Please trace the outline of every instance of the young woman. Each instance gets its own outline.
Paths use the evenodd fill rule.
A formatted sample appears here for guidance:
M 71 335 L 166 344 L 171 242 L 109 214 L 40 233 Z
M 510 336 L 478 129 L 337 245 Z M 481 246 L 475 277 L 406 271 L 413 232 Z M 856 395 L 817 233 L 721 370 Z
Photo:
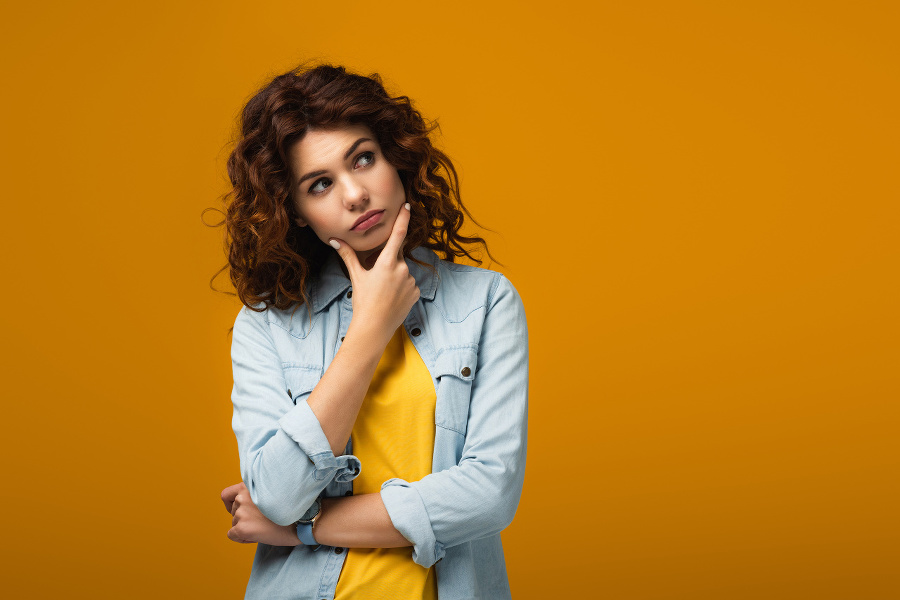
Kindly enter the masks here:
M 241 117 L 240 137 L 227 163 L 232 186 L 226 220 L 230 277 L 243 304 L 233 328 L 233 428 L 237 438 L 243 482 L 225 489 L 221 498 L 233 516 L 229 539 L 258 544 L 246 598 L 347 599 L 510 598 L 500 534 L 513 518 L 522 489 L 525 464 L 528 376 L 527 326 L 521 299 L 509 281 L 499 273 L 452 262 L 484 239 L 459 234 L 464 211 L 453 164 L 428 139 L 433 130 L 405 97 L 389 97 L 377 76 L 363 77 L 332 66 L 296 69 L 275 78 L 248 101 Z

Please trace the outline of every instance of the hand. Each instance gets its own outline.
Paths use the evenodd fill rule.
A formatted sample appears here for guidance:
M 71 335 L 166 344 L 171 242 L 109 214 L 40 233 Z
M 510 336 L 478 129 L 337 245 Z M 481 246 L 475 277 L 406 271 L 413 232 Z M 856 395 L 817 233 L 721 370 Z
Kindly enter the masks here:
M 221 494 L 221 498 L 228 513 L 233 515 L 233 504 L 237 495 L 242 492 L 249 494 L 244 483 L 240 481 L 240 483 L 230 486 L 224 489 Z
M 370 270 L 366 270 L 360 263 L 355 251 L 344 241 L 337 239 L 330 240 L 337 250 L 347 269 L 353 289 L 353 318 L 350 326 L 363 327 L 377 335 L 386 344 L 396 330 L 404 321 L 420 294 L 403 256 L 403 246 L 410 218 L 410 210 L 408 202 L 399 212 L 385 246 Z
M 232 516 L 232 526 L 226 535 L 230 540 L 240 543 L 262 543 L 274 546 L 296 546 L 301 544 L 294 526 L 281 526 L 274 523 L 263 515 L 252 501 L 245 485 L 241 483 L 225 488 L 222 492 L 221 497 L 226 508 Z

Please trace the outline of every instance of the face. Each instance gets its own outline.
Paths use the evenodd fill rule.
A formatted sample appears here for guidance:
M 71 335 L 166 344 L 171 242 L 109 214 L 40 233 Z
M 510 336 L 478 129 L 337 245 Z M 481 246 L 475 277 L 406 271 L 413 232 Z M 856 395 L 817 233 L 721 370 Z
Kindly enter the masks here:
M 336 129 L 310 129 L 290 150 L 289 157 L 293 180 L 293 200 L 298 216 L 296 223 L 302 227 L 311 227 L 319 239 L 326 243 L 332 238 L 338 238 L 355 250 L 361 263 L 367 267 L 367 259 L 376 255 L 386 243 L 400 209 L 406 201 L 405 192 L 397 171 L 384 157 L 374 135 L 366 125 L 347 125 Z

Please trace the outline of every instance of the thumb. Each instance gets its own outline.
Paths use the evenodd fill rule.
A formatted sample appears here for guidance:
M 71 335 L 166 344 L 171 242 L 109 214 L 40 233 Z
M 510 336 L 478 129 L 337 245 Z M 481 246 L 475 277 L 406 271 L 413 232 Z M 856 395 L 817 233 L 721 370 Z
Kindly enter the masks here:
M 346 266 L 348 272 L 351 276 L 351 280 L 361 268 L 356 252 L 345 242 L 336 238 L 331 238 L 328 243 L 333 247 L 334 247 Z

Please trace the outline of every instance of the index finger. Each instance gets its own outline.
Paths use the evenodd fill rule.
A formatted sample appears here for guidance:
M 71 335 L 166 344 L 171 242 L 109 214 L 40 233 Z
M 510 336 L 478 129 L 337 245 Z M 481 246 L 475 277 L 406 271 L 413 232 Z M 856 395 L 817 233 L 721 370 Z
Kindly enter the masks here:
M 390 257 L 395 257 L 399 260 L 402 260 L 402 250 L 411 215 L 411 208 L 409 203 L 406 203 L 399 212 L 392 229 L 391 234 L 386 244 L 384 249 L 379 257 L 386 255 Z
M 224 489 L 221 494 L 221 498 L 227 511 L 231 514 L 235 497 L 245 488 L 244 482 L 240 482 L 240 483 L 230 486 Z

